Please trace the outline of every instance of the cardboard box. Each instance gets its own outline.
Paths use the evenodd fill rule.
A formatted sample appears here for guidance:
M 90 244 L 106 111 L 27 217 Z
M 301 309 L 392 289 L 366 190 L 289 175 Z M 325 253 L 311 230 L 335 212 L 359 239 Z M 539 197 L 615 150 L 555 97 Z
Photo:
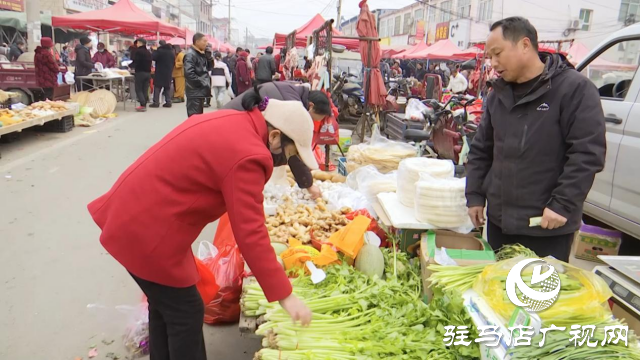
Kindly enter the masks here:
M 618 255 L 622 239 L 622 233 L 615 230 L 611 230 L 589 225 L 583 224 L 578 232 L 576 233 L 574 241 L 576 243 L 575 248 L 575 258 L 601 263 L 604 263 L 599 259 L 597 257 L 597 255 Z
M 426 296 L 430 299 L 433 293 L 429 288 L 428 278 L 432 272 L 426 268 L 431 264 L 438 264 L 436 257 L 436 249 L 446 248 L 446 255 L 459 266 L 468 266 L 495 262 L 495 255 L 493 250 L 486 240 L 483 239 L 479 233 L 461 234 L 452 231 L 444 230 L 430 230 L 422 235 L 420 246 L 420 253 L 421 271 L 423 283 L 423 290 Z
M 618 304 L 617 300 L 614 301 L 611 311 L 615 318 L 620 319 L 624 319 L 624 322 L 629 326 L 629 330 L 633 330 L 636 334 L 640 334 L 640 319 L 636 313 L 630 311 L 624 307 Z

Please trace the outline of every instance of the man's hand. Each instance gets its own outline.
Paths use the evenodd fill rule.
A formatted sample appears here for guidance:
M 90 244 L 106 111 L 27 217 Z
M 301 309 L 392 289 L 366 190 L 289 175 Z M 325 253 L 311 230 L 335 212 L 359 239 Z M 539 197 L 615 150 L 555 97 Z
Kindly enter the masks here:
M 567 219 L 548 208 L 545 208 L 543 214 L 541 224 L 542 229 L 548 229 L 550 230 L 554 229 L 559 228 L 565 225 L 567 221 Z
M 315 200 L 321 197 L 322 197 L 322 193 L 319 187 L 315 185 L 313 185 L 307 189 L 311 196 L 313 200 Z
M 485 223 L 484 211 L 484 207 L 482 206 L 475 206 L 468 208 L 468 213 L 475 227 L 478 228 L 484 225 Z
M 298 320 L 302 326 L 307 326 L 310 324 L 312 317 L 312 313 L 310 309 L 299 299 L 295 295 L 291 294 L 286 298 L 279 301 L 279 302 L 282 307 L 291 317 L 295 325 Z

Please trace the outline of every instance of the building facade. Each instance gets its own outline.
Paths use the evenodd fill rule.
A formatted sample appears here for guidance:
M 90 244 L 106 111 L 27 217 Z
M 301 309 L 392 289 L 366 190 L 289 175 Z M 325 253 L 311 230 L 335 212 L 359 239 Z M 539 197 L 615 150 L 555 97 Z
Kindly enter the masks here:
M 538 30 L 539 39 L 544 41 L 575 40 L 584 44 L 587 48 L 592 49 L 611 33 L 625 26 L 640 20 L 640 0 L 634 0 L 461 0 L 430 0 L 411 5 L 397 10 L 386 12 L 379 17 L 378 28 L 383 45 L 412 45 L 418 42 L 425 42 L 430 44 L 443 39 L 449 39 L 461 49 L 465 49 L 471 44 L 485 41 L 491 24 L 499 19 L 511 16 L 525 16 Z M 349 23 L 345 22 L 343 27 L 348 29 Z

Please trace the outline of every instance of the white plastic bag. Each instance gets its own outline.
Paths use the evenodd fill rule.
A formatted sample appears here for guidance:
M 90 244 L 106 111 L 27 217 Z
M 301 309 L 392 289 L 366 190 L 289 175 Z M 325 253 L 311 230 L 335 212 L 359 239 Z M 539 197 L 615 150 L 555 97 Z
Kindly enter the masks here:
M 206 241 L 201 241 L 199 245 L 198 252 L 198 259 L 203 260 L 210 258 L 214 258 L 218 253 L 218 249 L 210 242 Z
M 432 229 L 446 229 L 461 233 L 469 233 L 474 227 L 468 214 L 466 203 L 465 192 L 466 178 L 436 178 L 426 173 L 420 173 L 420 180 L 416 183 L 415 200 L 415 218 L 422 223 L 428 224 Z
M 69 71 L 67 72 L 66 72 L 64 76 L 66 84 L 73 85 L 71 84 L 75 84 L 75 77 L 73 73 Z
M 404 119 L 408 120 L 417 121 L 424 121 L 424 111 L 429 108 L 419 100 L 414 98 L 411 99 L 410 98 L 406 107 Z
M 371 204 L 377 201 L 377 194 L 385 192 L 395 192 L 397 187 L 396 170 L 386 174 L 380 173 L 374 165 L 367 165 L 356 170 L 347 176 L 347 184 L 351 188 L 363 194 Z M 370 213 L 375 216 L 377 214 Z

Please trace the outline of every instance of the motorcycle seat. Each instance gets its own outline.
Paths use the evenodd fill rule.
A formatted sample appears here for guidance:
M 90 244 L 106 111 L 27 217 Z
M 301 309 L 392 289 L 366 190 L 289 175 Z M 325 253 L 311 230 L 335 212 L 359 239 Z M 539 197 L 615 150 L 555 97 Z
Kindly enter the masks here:
M 431 134 L 428 132 L 423 130 L 415 129 L 406 129 L 403 135 L 405 140 L 411 141 L 414 142 L 420 142 L 429 140 L 431 138 Z

